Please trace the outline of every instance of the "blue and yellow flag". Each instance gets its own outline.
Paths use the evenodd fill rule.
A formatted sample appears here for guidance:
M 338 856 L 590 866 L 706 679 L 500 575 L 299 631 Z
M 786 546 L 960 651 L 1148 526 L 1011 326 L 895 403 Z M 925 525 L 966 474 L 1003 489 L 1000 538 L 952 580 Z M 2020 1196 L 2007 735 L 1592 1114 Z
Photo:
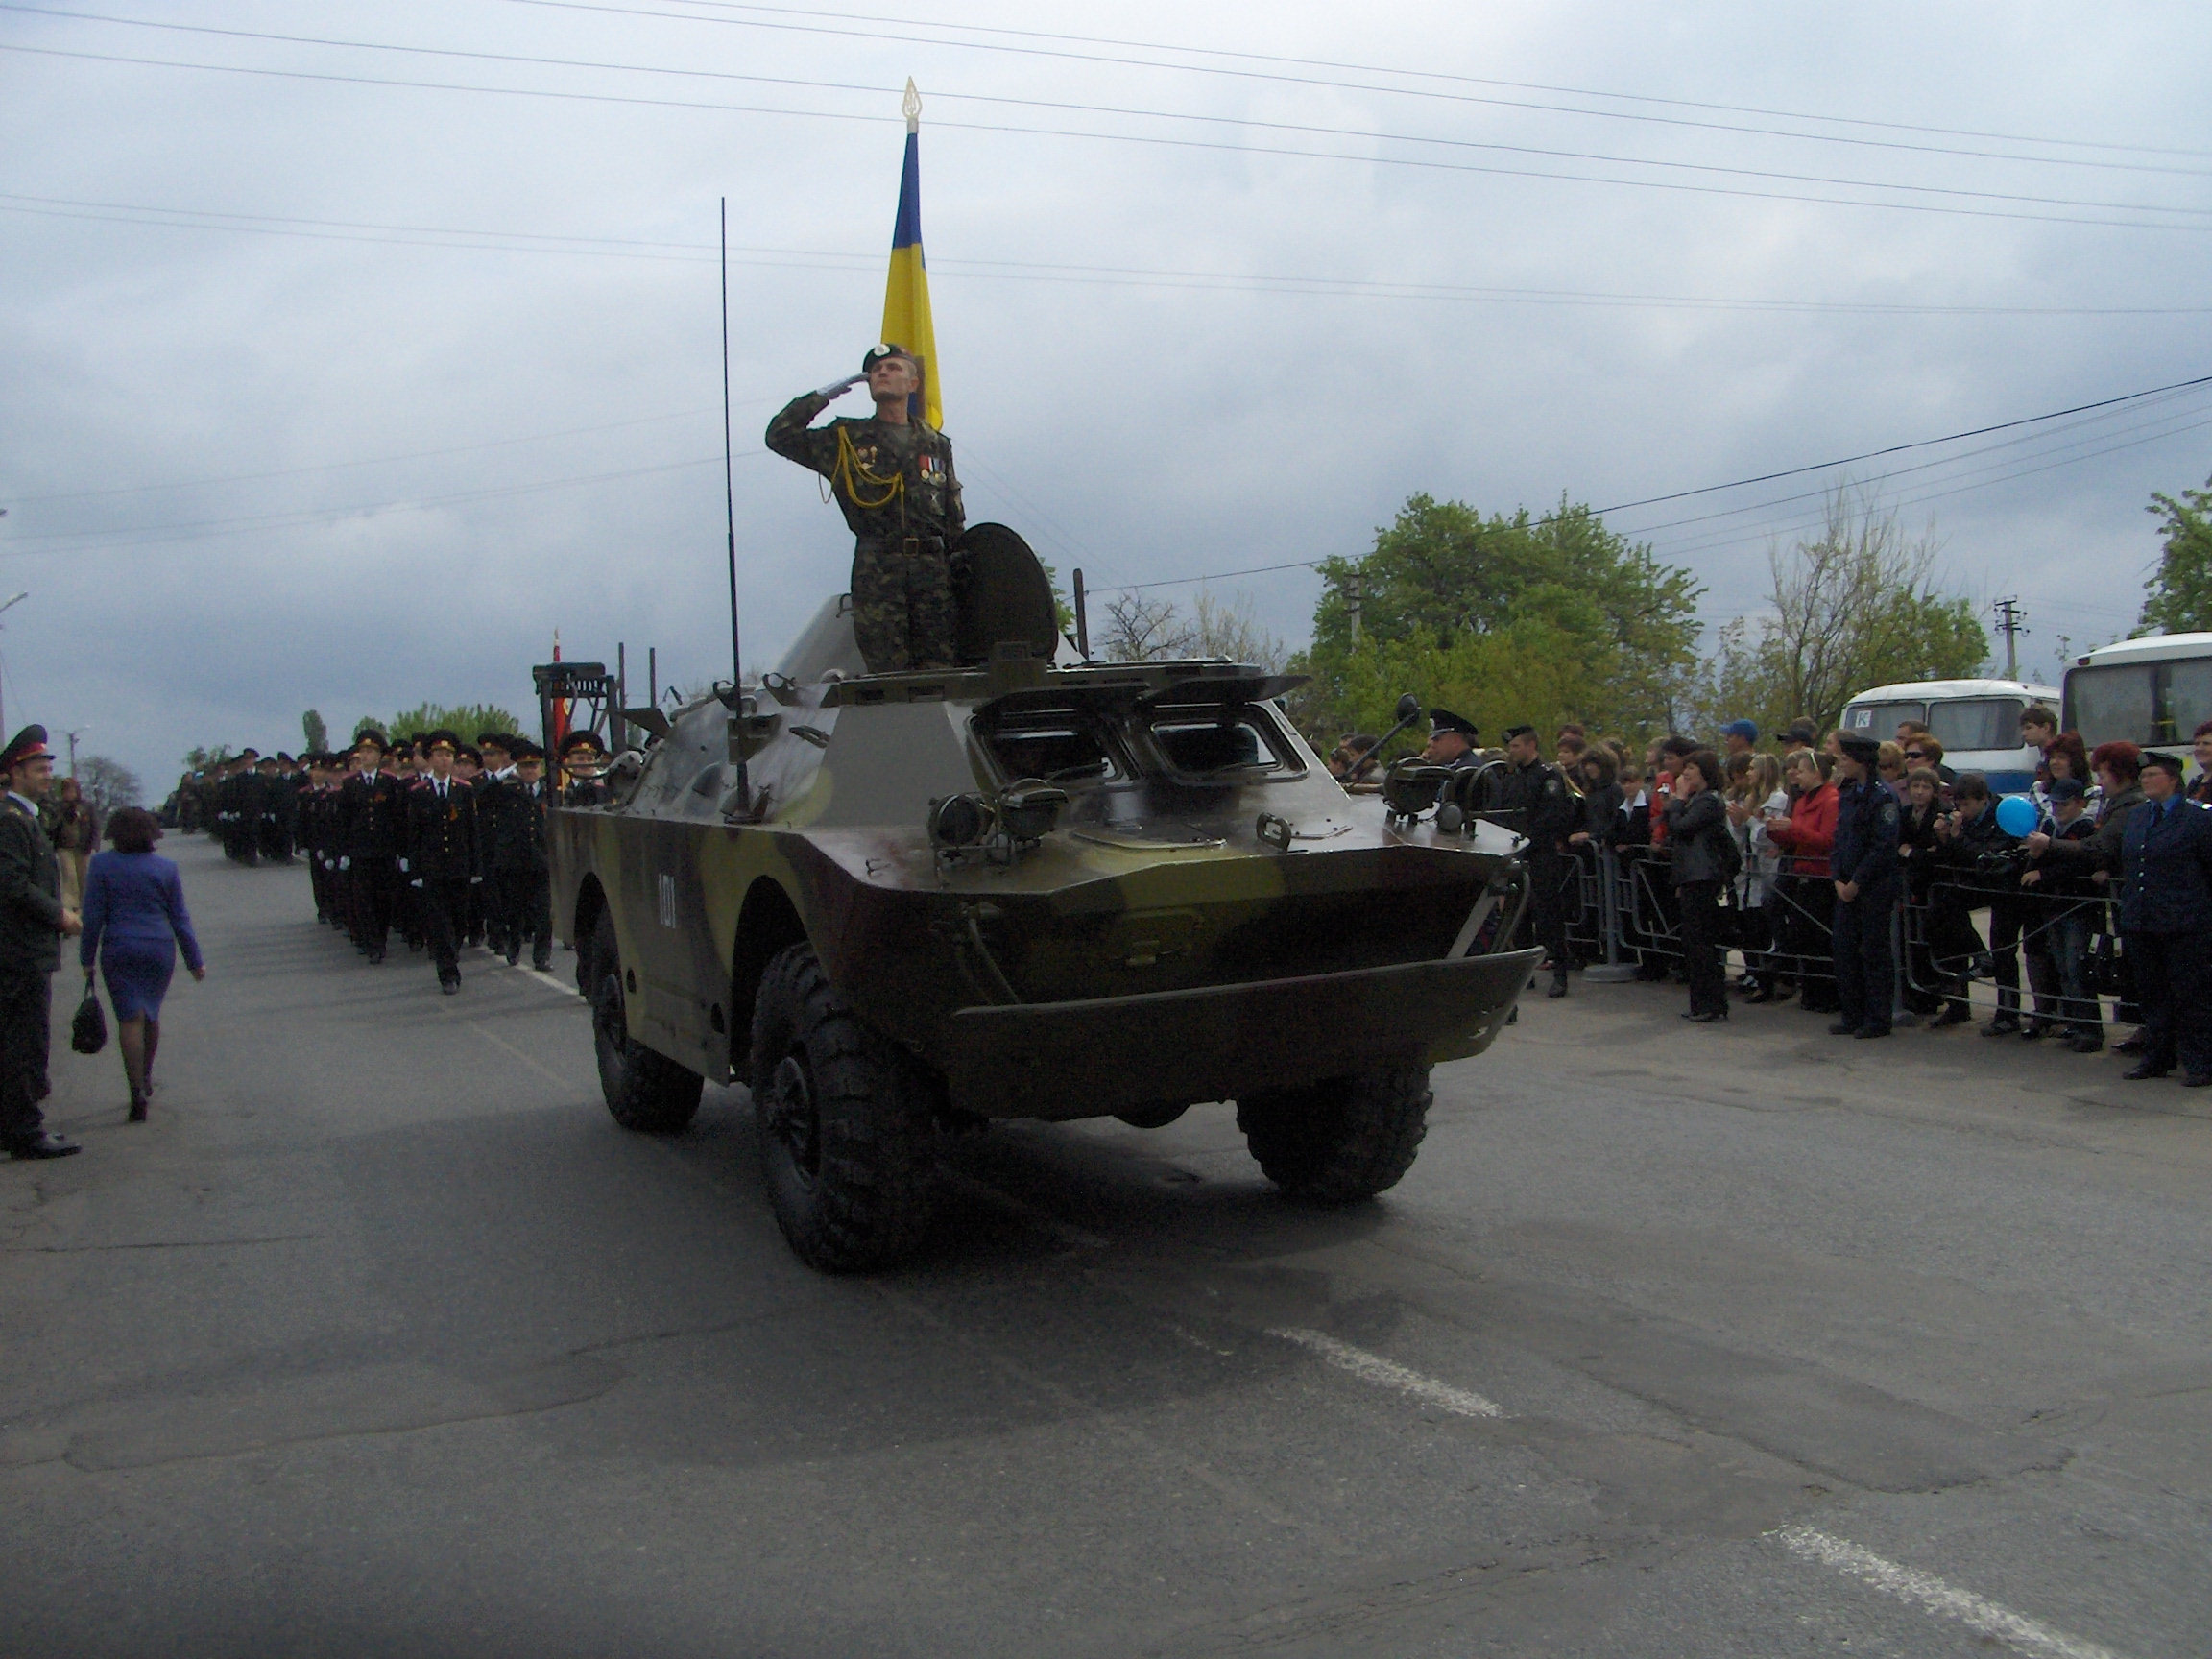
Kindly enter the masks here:
M 913 81 L 908 79 L 903 105 L 907 132 L 880 338 L 906 348 L 922 366 L 922 390 L 910 402 L 909 415 L 934 428 L 943 429 L 941 389 L 920 222 L 918 135 L 921 102 Z

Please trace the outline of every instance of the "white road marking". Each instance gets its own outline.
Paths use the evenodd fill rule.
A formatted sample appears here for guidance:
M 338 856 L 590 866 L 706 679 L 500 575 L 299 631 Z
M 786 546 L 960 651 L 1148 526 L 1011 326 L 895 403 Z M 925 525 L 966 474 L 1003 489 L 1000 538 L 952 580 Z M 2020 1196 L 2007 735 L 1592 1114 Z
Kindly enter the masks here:
M 1319 1332 L 1296 1328 L 1272 1329 L 1269 1334 L 1299 1344 L 1341 1369 L 1367 1382 L 1393 1388 L 1426 1404 L 1458 1415 L 1482 1418 L 1500 1418 L 1505 1415 L 1501 1406 L 1480 1394 L 1430 1378 Z
M 2111 1649 L 2066 1634 L 1930 1575 L 1892 1562 L 1855 1544 L 1805 1526 L 1782 1528 L 1774 1534 L 1794 1555 L 1862 1581 L 1886 1596 L 1914 1605 L 1935 1616 L 1954 1620 L 1978 1633 L 2040 1659 L 2118 1659 Z

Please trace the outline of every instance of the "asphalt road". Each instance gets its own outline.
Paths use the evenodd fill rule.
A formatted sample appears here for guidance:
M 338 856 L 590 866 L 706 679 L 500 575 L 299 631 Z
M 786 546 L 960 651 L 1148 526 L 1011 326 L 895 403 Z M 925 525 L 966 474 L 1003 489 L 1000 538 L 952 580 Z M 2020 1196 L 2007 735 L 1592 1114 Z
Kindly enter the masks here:
M 172 837 L 213 969 L 172 993 L 153 1121 L 127 1126 L 119 1063 L 67 1052 L 68 975 L 58 980 L 55 1120 L 88 1148 L 64 1163 L 0 1165 L 0 1654 L 28 1655 L 1599 1655 L 1968 1654 L 2199 1656 L 2212 1649 L 2212 1115 L 2172 1084 L 2121 1085 L 2120 1065 L 1954 1031 L 1850 1045 L 1795 1009 L 1740 1009 L 1730 1028 L 1685 1026 L 1679 991 L 1629 984 L 1532 1004 L 1489 1057 L 1444 1068 L 1421 1162 L 1385 1200 L 1346 1214 L 1300 1210 L 1270 1194 L 1220 1105 L 1166 1128 L 1012 1126 L 954 1145 L 949 1213 L 922 1263 L 878 1279 L 820 1278 L 791 1258 L 768 1214 L 744 1093 L 711 1090 L 693 1128 L 668 1141 L 623 1133 L 599 1106 L 583 1007 L 564 982 L 471 959 L 458 998 L 403 951 L 376 970 L 310 920 L 304 871 L 233 871 L 199 837 Z

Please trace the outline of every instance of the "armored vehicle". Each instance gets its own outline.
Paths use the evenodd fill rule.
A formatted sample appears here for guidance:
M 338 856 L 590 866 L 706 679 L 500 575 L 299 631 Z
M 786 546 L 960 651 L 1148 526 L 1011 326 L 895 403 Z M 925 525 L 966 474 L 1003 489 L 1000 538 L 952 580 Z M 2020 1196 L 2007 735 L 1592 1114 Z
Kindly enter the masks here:
M 1299 682 L 1224 660 L 1098 664 L 1060 652 L 1050 611 L 959 671 L 870 676 L 859 661 L 846 601 L 831 602 L 756 693 L 729 686 L 675 711 L 606 709 L 642 735 L 610 772 L 600 804 L 553 809 L 549 831 L 556 929 L 576 950 L 606 1103 L 626 1128 L 670 1133 L 691 1120 L 707 1080 L 749 1085 L 774 1213 L 800 1257 L 830 1271 L 879 1266 L 915 1248 L 929 1222 L 940 1134 L 999 1118 L 1066 1120 L 1111 1115 L 1139 1127 L 1165 1126 L 1195 1102 L 1230 1100 L 1262 1171 L 1289 1195 L 1331 1204 L 1368 1198 L 1401 1179 L 1423 1138 L 1432 1064 L 1483 1051 L 1507 1019 L 1540 953 L 1504 948 L 1527 894 L 1516 836 L 1497 825 L 1421 815 L 1433 780 L 1377 798 L 1348 797 L 1296 731 L 1277 700 Z M 569 664 L 538 670 L 547 715 L 589 709 L 604 671 Z

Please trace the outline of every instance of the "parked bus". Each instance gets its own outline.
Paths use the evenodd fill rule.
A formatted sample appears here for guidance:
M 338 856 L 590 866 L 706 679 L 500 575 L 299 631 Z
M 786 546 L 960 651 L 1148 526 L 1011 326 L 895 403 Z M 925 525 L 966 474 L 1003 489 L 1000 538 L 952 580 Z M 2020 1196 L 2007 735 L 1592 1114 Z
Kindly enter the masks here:
M 2009 681 L 1976 679 L 1896 684 L 1873 688 L 1855 696 L 1843 710 L 1842 729 L 1883 740 L 1893 739 L 1898 722 L 1910 719 L 1925 723 L 1944 750 L 1943 763 L 1957 773 L 1979 772 L 1985 776 L 1993 792 L 1999 794 L 2025 792 L 2032 783 L 2040 756 L 2033 746 L 2021 743 L 2018 722 L 2021 711 L 2032 702 L 2056 709 L 2061 696 L 2058 688 Z
M 2101 742 L 2126 739 L 2142 747 L 2167 749 L 2187 759 L 2196 727 L 2212 717 L 2212 633 L 2187 633 L 2119 641 L 2080 656 L 2064 676 L 2064 727 L 2079 732 L 2092 751 Z

